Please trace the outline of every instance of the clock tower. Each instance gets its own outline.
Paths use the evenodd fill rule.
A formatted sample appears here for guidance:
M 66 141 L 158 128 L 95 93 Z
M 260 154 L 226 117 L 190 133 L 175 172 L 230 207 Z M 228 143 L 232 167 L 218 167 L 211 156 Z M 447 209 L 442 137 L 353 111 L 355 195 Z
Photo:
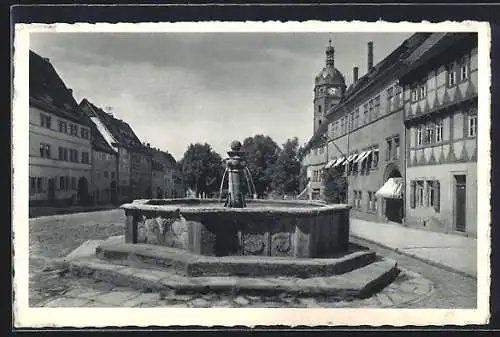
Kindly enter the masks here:
M 346 88 L 344 76 L 334 67 L 334 48 L 332 45 L 330 40 L 325 52 L 326 56 L 326 63 L 320 73 L 315 77 L 314 98 L 314 126 L 313 131 L 316 132 L 322 123 L 326 122 L 326 115 L 329 108 L 338 104 L 343 97 L 345 93 Z

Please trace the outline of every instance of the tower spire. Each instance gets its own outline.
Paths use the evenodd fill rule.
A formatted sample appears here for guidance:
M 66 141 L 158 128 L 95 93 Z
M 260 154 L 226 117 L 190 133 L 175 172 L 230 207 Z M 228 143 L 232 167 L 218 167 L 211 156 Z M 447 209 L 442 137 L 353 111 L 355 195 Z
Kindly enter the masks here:
M 334 48 L 332 45 L 332 41 L 330 37 L 329 41 L 329 45 L 327 47 L 325 52 L 326 56 L 326 65 L 330 67 L 334 67 Z

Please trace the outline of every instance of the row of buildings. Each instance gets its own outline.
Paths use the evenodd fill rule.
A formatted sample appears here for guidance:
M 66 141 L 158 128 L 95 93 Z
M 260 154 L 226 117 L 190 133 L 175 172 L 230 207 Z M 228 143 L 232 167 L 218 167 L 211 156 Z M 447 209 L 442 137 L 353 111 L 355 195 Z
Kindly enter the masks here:
M 171 154 L 141 142 L 128 123 L 117 118 L 91 103 L 88 99 L 84 99 L 78 104 L 73 97 L 72 90 L 66 87 L 49 60 L 30 51 L 29 76 L 29 178 L 30 182 L 29 199 L 31 205 L 42 204 L 59 205 L 98 203 L 123 203 L 139 198 L 169 198 L 184 197 L 184 192 L 181 176 L 178 170 L 176 161 Z
M 477 208 L 478 44 L 476 33 L 415 33 L 377 64 L 373 64 L 373 42 L 368 42 L 367 73 L 358 79 L 359 67 L 353 68 L 353 83 L 347 88 L 343 74 L 335 66 L 333 45 L 326 48 L 326 65 L 315 78 L 314 97 L 314 134 L 307 146 L 308 151 L 303 160 L 309 180 L 307 191 L 309 199 L 321 198 L 325 187 L 321 174 L 324 170 L 337 169 L 347 178 L 347 198 L 352 207 L 352 217 L 375 221 L 389 221 L 444 232 L 464 233 L 475 237 L 477 230 Z

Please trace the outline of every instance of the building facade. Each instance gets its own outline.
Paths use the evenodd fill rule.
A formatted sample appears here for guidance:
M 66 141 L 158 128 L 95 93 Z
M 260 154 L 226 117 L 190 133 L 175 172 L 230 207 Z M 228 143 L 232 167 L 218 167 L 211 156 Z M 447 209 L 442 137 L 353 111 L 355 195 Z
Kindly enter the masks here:
M 107 143 L 104 138 L 99 132 L 95 124 L 92 128 L 92 165 L 91 192 L 92 202 L 95 204 L 118 204 L 118 156 L 116 150 Z
M 472 33 L 416 33 L 406 40 L 380 63 L 373 65 L 373 44 L 368 43 L 367 74 L 358 79 L 358 68 L 354 68 L 354 82 L 337 103 L 329 107 L 324 115 L 319 118 L 316 100 L 314 106 L 315 133 L 308 144 L 309 150 L 303 161 L 310 179 L 308 194 L 310 199 L 322 198 L 326 182 L 321 181 L 322 171 L 335 168 L 347 177 L 347 197 L 345 201 L 352 205 L 351 216 L 373 221 L 390 221 L 432 230 L 448 232 L 462 232 L 474 236 L 477 230 L 477 60 L 477 35 Z
M 152 176 L 153 198 L 172 198 L 176 197 L 174 178 L 174 171 L 176 168 L 176 162 L 170 153 L 160 150 L 156 148 L 152 148 Z
M 478 82 L 477 33 L 434 33 L 428 43 L 412 54 L 408 63 L 407 72 L 399 81 L 404 85 L 405 104 L 406 146 L 407 167 L 406 174 L 406 201 L 408 205 L 407 224 L 414 226 L 447 232 L 461 232 L 475 237 L 477 230 L 477 121 L 478 116 L 477 93 Z
M 322 170 L 336 169 L 341 171 L 347 179 L 347 195 L 344 201 L 352 205 L 352 216 L 369 220 L 402 222 L 404 217 L 404 200 L 401 194 L 405 169 L 403 144 L 404 138 L 403 109 L 403 90 L 398 84 L 398 74 L 402 73 L 405 65 L 400 60 L 425 39 L 426 34 L 416 34 L 403 43 L 384 59 L 374 66 L 373 59 L 373 43 L 368 41 L 367 66 L 367 73 L 358 79 L 359 67 L 354 67 L 353 72 L 354 81 L 336 103 L 328 107 L 323 117 L 324 122 L 316 131 L 314 138 L 321 134 L 326 141 L 318 142 L 312 146 L 304 164 L 308 165 L 308 174 L 311 179 L 310 199 L 321 198 L 325 185 L 321 180 Z
M 29 175 L 30 185 L 29 196 L 30 204 L 58 204 L 67 205 L 77 203 L 86 204 L 89 199 L 89 184 L 91 180 L 91 155 L 90 124 L 88 119 L 79 111 L 78 106 L 72 95 L 72 90 L 67 88 L 48 59 L 43 58 L 30 50 L 29 103 Z
M 97 107 L 85 98 L 80 104 L 80 109 L 88 115 L 107 143 L 117 154 L 118 166 L 117 170 L 118 194 L 118 198 L 120 202 L 128 202 L 140 198 L 145 198 L 149 195 L 152 195 L 151 190 L 151 156 L 147 147 L 143 145 L 130 126 L 124 121 L 116 118 L 110 113 L 108 113 Z

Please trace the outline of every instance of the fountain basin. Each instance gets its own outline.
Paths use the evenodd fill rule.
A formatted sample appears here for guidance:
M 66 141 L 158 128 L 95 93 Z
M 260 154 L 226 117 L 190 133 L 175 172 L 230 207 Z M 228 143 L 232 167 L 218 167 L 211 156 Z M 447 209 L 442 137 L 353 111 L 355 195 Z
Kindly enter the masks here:
M 120 206 L 126 212 L 126 230 L 125 239 L 126 243 L 145 243 L 176 248 L 198 254 L 210 256 L 236 256 L 243 255 L 310 258 L 319 257 L 326 257 L 337 254 L 347 252 L 349 240 L 349 214 L 350 206 L 342 204 L 328 205 L 321 202 L 305 201 L 286 201 L 248 200 L 246 208 L 226 208 L 216 199 L 185 199 L 162 199 L 140 200 Z

